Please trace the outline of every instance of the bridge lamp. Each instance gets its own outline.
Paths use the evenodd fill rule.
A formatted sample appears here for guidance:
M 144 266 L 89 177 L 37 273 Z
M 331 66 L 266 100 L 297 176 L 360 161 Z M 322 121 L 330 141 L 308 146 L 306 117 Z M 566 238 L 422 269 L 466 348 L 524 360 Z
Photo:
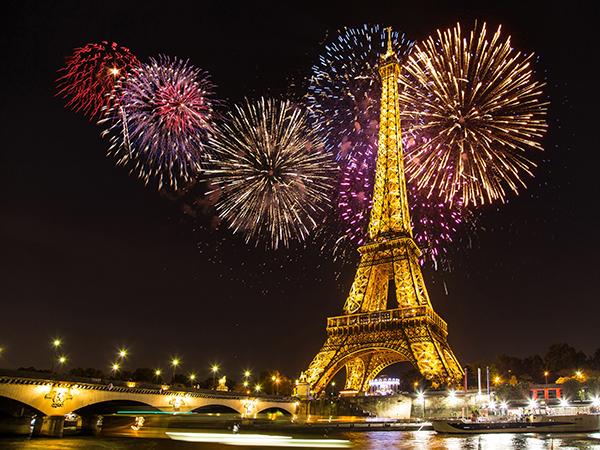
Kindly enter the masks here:
M 177 358 L 173 358 L 171 362 L 171 365 L 176 368 L 176 367 L 180 365 L 181 361 Z
M 255 392 L 257 392 L 257 393 L 261 391 L 262 388 L 260 384 L 256 384 L 254 388 Z
M 500 376 L 495 376 L 493 380 L 494 384 L 494 385 L 498 385 L 501 384 L 502 380 Z
M 251 372 L 249 370 L 245 370 L 244 372 L 244 376 L 245 378 L 249 378 L 251 376 Z
M 569 406 L 569 402 L 567 398 L 562 398 L 560 401 L 560 406 L 563 407 L 567 407 Z
M 196 374 L 192 373 L 189 375 L 190 385 L 193 386 L 193 382 L 194 382 L 196 378 Z
M 549 371 L 544 371 L 545 383 L 546 384 L 548 384 L 548 381 Z
M 217 364 L 213 364 L 211 367 L 211 370 L 213 374 L 213 389 L 216 389 L 217 386 L 216 381 L 216 375 L 219 370 L 219 366 Z
M 112 372 L 116 373 L 120 369 L 120 365 L 117 363 L 113 363 L 111 367 Z
M 161 369 L 156 369 L 154 372 L 155 377 L 158 377 L 156 378 L 160 377 L 160 376 L 162 373 Z
M 530 400 L 529 398 L 528 407 L 531 409 L 533 409 L 538 407 L 538 403 L 537 403 L 536 399 L 532 398 Z
M 243 385 L 246 389 L 248 387 L 249 383 L 246 379 L 243 383 Z
M 52 346 L 56 349 L 58 349 L 62 344 L 62 343 L 61 339 L 57 338 L 56 338 L 52 340 Z
M 125 359 L 128 355 L 128 350 L 124 348 L 120 349 L 119 348 L 118 355 L 120 359 Z

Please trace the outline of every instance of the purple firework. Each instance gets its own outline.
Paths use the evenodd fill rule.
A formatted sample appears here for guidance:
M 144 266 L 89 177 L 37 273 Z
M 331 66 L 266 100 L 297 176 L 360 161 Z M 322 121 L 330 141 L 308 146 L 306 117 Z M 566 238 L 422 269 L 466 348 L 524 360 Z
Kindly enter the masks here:
M 342 253 L 348 251 L 347 247 L 354 247 L 365 243 L 372 202 L 372 194 L 375 174 L 376 144 L 371 144 L 356 148 L 354 154 L 343 163 L 339 183 L 337 210 L 342 236 L 338 239 L 336 250 Z M 427 196 L 426 190 L 418 190 L 414 184 L 408 184 L 409 204 L 416 242 L 423 252 L 422 263 L 428 261 L 437 269 L 439 261 L 446 257 L 447 251 L 459 226 L 470 213 L 460 204 L 449 205 L 441 199 Z M 404 146 L 409 151 L 415 143 L 415 138 L 404 138 Z
M 187 61 L 161 56 L 137 67 L 118 84 L 112 96 L 116 97 L 102 122 L 109 127 L 102 133 L 109 136 L 110 145 L 108 153 L 117 158 L 117 164 L 130 166 L 132 172 L 147 183 L 156 177 L 159 190 L 166 184 L 176 190 L 181 183 L 189 183 L 200 170 L 200 163 L 213 118 L 213 103 L 212 98 L 214 87 L 206 72 L 192 66 Z

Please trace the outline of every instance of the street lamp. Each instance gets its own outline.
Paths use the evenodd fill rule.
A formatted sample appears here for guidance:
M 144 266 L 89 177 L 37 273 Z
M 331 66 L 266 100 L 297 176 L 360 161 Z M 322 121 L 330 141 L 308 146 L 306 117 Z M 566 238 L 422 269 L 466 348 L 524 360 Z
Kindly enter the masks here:
M 115 362 L 116 363 L 113 363 L 111 367 L 111 371 L 115 374 L 120 370 L 120 366 L 119 363 Z
M 59 349 L 62 344 L 62 342 L 60 338 L 54 338 L 51 342 L 51 346 L 52 346 L 54 351 L 54 355 L 52 357 L 51 371 L 53 374 L 54 370 L 54 366 L 55 360 L 59 358 L 58 351 Z
M 157 381 L 158 382 L 162 373 L 161 369 L 155 369 L 154 374 L 155 377 Z
M 121 359 L 125 359 L 128 355 L 128 351 L 126 348 L 122 348 L 118 350 L 118 357 Z
M 217 364 L 213 364 L 211 367 L 211 370 L 213 374 L 213 389 L 216 389 L 216 375 L 219 370 L 219 366 Z
M 249 378 L 251 375 L 251 371 L 249 370 L 245 370 L 244 373 L 244 378 Z
M 274 374 L 271 378 L 273 385 L 275 395 L 278 395 L 278 385 L 280 381 L 279 377 L 275 375 Z
M 67 361 L 67 357 L 63 355 L 62 355 L 58 358 L 58 362 L 61 367 L 61 368 L 65 365 Z
M 193 387 L 193 382 L 195 381 L 196 377 L 197 376 L 193 373 L 192 372 L 189 376 L 190 384 L 191 387 Z
M 172 371 L 172 378 L 171 382 L 173 383 L 175 381 L 175 377 L 176 369 L 181 363 L 181 361 L 178 357 L 174 357 L 171 361 Z
M 546 369 L 546 371 L 544 371 L 545 383 L 547 386 L 548 382 L 548 377 L 549 373 Z
M 257 393 L 261 391 L 262 387 L 260 384 L 256 384 L 254 388 L 255 392 L 257 392 Z
M 336 393 L 334 392 L 335 384 L 336 384 L 335 381 L 332 381 L 331 384 L 332 390 L 331 394 L 333 395 Z

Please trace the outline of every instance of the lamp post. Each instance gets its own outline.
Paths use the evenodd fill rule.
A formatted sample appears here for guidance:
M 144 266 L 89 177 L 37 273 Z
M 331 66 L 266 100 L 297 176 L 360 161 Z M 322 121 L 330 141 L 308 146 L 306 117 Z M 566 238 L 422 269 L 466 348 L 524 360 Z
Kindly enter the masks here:
M 67 362 L 68 359 L 67 358 L 65 355 L 61 355 L 58 359 L 59 367 L 61 368 L 61 372 L 64 366 Z
M 176 370 L 179 365 L 181 364 L 181 360 L 179 358 L 175 357 L 171 359 L 172 373 L 172 378 L 171 383 L 174 383 L 175 379 Z
M 158 384 L 160 377 L 162 373 L 161 369 L 155 369 L 154 374 L 155 377 Z
M 193 383 L 196 378 L 196 375 L 193 373 L 192 372 L 189 376 L 190 383 L 190 387 L 193 387 Z
M 216 375 L 219 370 L 219 366 L 217 364 L 213 364 L 211 367 L 211 369 L 213 376 L 213 389 L 217 390 L 215 389 L 217 388 L 216 381 Z
M 58 351 L 62 344 L 62 340 L 59 338 L 54 338 L 51 343 L 54 353 L 52 357 L 51 372 L 52 373 L 54 373 L 54 363 L 57 358 L 58 360 L 59 354 L 58 356 Z
M 260 384 L 256 384 L 254 388 L 255 392 L 258 393 L 262 390 L 262 386 Z
M 335 387 L 335 383 L 336 385 L 335 381 L 332 381 L 331 383 L 332 391 L 331 390 L 332 397 L 335 393 L 334 391 Z
M 111 365 L 111 370 L 114 375 L 115 377 L 117 373 L 120 370 L 120 366 L 118 362 L 116 362 Z

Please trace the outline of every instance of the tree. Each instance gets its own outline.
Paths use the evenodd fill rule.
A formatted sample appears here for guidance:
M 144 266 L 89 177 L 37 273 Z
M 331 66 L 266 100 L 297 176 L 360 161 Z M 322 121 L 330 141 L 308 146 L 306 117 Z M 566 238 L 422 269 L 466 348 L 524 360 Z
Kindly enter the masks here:
M 572 370 L 578 367 L 579 363 L 585 363 L 585 358 L 583 362 L 581 359 L 583 354 L 584 359 L 585 355 L 580 352 L 578 353 L 576 349 L 565 343 L 561 343 L 557 344 L 554 344 L 550 346 L 544 358 L 544 361 L 548 370 L 555 373 L 566 370 Z

